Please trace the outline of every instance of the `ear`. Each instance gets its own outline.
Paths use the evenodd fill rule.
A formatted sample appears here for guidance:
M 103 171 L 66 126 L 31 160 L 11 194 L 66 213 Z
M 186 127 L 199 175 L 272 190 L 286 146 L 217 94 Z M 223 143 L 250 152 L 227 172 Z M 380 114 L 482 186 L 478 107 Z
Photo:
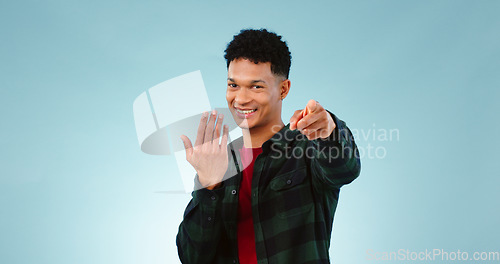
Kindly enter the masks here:
M 291 84 L 291 81 L 288 79 L 284 79 L 286 80 L 281 81 L 280 86 L 280 93 L 281 99 L 282 101 L 286 97 L 289 92 Z

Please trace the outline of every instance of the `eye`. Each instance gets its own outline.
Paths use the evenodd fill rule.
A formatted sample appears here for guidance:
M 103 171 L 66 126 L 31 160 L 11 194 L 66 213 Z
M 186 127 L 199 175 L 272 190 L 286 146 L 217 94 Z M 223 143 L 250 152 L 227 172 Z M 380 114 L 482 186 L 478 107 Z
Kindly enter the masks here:
M 234 83 L 229 83 L 228 86 L 232 88 L 236 88 L 238 86 Z
M 261 88 L 263 88 L 265 87 L 258 85 L 256 85 L 252 87 L 259 89 Z

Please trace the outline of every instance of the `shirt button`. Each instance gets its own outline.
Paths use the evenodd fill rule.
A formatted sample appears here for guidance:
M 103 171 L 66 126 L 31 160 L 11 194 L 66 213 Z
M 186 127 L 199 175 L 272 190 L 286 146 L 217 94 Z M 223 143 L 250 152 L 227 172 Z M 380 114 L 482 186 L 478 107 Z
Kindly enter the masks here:
M 208 217 L 207 220 L 210 221 L 213 219 L 210 217 Z
M 256 193 L 253 193 L 253 197 L 256 197 Z
M 214 196 L 211 197 L 212 200 L 216 200 L 216 197 Z
M 231 192 L 234 196 L 236 194 L 236 190 L 232 190 Z
M 233 263 L 237 263 L 237 261 L 233 259 Z
M 289 185 L 292 183 L 292 180 L 289 179 L 289 181 L 288 179 L 286 183 Z

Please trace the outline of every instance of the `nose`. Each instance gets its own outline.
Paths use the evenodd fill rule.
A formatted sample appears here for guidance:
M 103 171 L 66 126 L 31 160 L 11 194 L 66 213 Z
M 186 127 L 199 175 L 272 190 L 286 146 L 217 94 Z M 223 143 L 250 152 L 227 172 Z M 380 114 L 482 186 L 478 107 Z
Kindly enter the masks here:
M 243 88 L 244 89 L 238 89 L 240 90 L 236 91 L 235 99 L 234 100 L 237 105 L 244 105 L 251 101 L 251 98 L 248 93 L 247 89 Z

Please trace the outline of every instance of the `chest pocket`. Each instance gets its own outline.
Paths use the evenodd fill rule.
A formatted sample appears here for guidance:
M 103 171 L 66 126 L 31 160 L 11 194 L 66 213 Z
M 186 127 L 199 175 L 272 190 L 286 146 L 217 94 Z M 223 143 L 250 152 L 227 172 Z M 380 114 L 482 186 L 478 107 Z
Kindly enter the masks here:
M 278 176 L 271 180 L 270 185 L 271 189 L 275 191 L 279 191 L 289 189 L 293 187 L 302 183 L 307 176 L 306 171 L 306 167 L 304 167 Z
M 280 218 L 286 218 L 300 215 L 310 210 L 314 203 L 311 192 L 311 185 L 308 176 L 306 166 L 293 171 L 276 177 L 270 182 L 270 188 L 273 190 L 276 197 L 275 202 L 275 207 Z

